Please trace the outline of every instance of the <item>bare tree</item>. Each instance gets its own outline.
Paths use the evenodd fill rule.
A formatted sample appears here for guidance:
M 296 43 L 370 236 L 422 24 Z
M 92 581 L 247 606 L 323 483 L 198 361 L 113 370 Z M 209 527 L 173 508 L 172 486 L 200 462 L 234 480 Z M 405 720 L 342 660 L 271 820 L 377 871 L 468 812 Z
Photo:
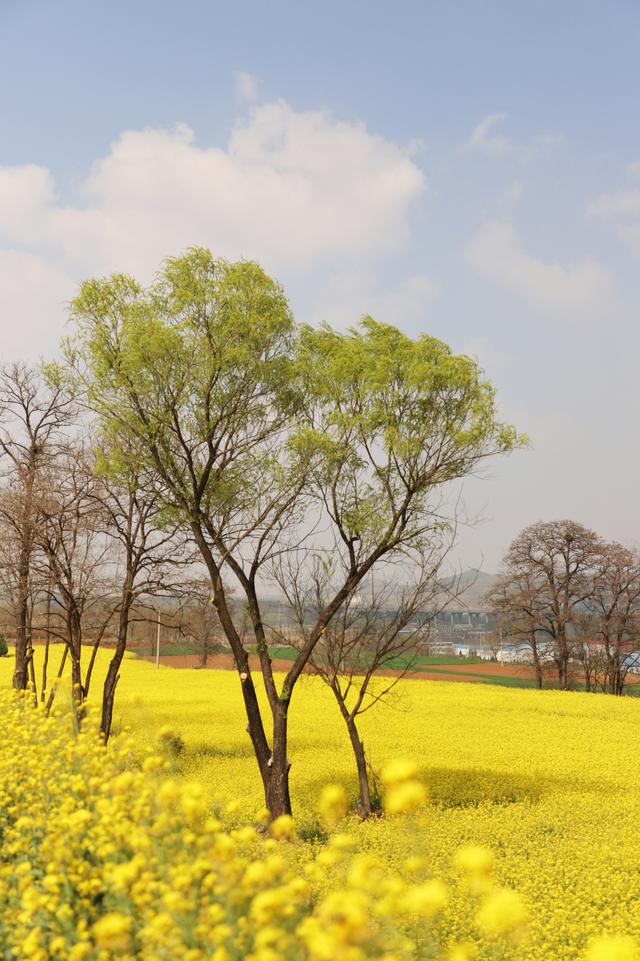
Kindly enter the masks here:
M 103 688 L 101 719 L 101 731 L 106 741 L 109 737 L 112 723 L 115 693 L 127 644 L 134 605 L 142 598 L 169 589 L 169 571 L 177 564 L 183 551 L 174 525 L 162 517 L 160 499 L 151 476 L 143 471 L 120 465 L 116 468 L 108 463 L 108 452 L 101 449 L 97 464 L 93 463 L 87 468 L 96 479 L 87 492 L 97 510 L 95 521 L 97 528 L 113 546 L 113 567 L 111 579 L 114 591 L 113 612 L 117 619 L 115 650 L 108 668 Z
M 16 689 L 27 688 L 32 651 L 29 627 L 30 585 L 31 571 L 36 541 L 37 507 L 42 479 L 63 440 L 64 428 L 69 424 L 74 412 L 73 402 L 62 385 L 46 378 L 40 368 L 18 363 L 0 369 L 0 459 L 3 487 L 11 496 L 0 502 L 0 513 L 5 523 L 13 529 L 13 539 L 16 553 L 14 595 L 15 625 L 15 668 L 13 684 Z
M 638 553 L 614 542 L 603 546 L 594 569 L 592 587 L 589 597 L 585 600 L 586 616 L 590 636 L 598 645 L 603 691 L 622 696 L 628 670 L 629 654 L 637 645 L 640 632 L 640 557 Z
M 16 525 L 6 518 L 15 517 L 19 509 L 15 492 L 10 489 L 0 490 L 0 609 L 5 624 L 14 626 L 12 632 L 15 640 L 19 621 L 22 614 L 27 651 L 27 671 L 28 681 L 37 700 L 35 670 L 33 656 L 34 617 L 39 593 L 40 580 L 32 557 L 30 562 L 28 576 L 26 580 L 21 576 L 20 563 L 20 540 Z
M 210 580 L 206 577 L 194 577 L 183 582 L 178 589 L 180 600 L 180 617 L 179 630 L 182 635 L 191 639 L 199 647 L 200 659 L 200 668 L 207 668 L 209 656 L 220 650 L 224 636 L 218 615 L 212 597 Z M 226 592 L 231 596 L 230 589 Z
M 500 585 L 512 622 L 529 634 L 531 646 L 535 643 L 537 648 L 542 637 L 546 648 L 550 646 L 557 671 L 559 687 L 564 690 L 570 686 L 569 661 L 578 652 L 575 631 L 575 617 L 590 595 L 593 585 L 593 572 L 602 552 L 602 542 L 594 532 L 573 521 L 562 520 L 548 523 L 539 522 L 524 529 L 512 543 L 504 559 Z
M 64 640 L 70 661 L 74 703 L 80 717 L 83 702 L 87 694 L 98 648 L 113 614 L 113 583 L 111 578 L 113 547 L 102 526 L 101 506 L 98 494 L 99 482 L 88 466 L 87 452 L 83 447 L 69 445 L 58 457 L 55 464 L 47 474 L 47 493 L 41 493 L 38 504 L 38 526 L 36 536 L 57 601 L 55 618 L 60 627 L 53 629 Z M 82 672 L 82 646 L 87 637 L 90 618 L 93 638 L 92 651 L 84 678 Z
M 540 574 L 529 569 L 517 567 L 501 573 L 484 600 L 496 616 L 499 641 L 494 639 L 495 652 L 499 648 L 501 640 L 505 637 L 511 640 L 525 645 L 529 648 L 535 675 L 536 687 L 542 690 L 545 664 L 550 663 L 550 648 L 548 635 L 542 631 L 545 615 L 546 594 L 542 587 L 543 583 Z
M 370 765 L 358 727 L 358 718 L 378 703 L 388 699 L 400 679 L 415 666 L 417 657 L 428 650 L 428 636 L 433 619 L 452 597 L 453 582 L 449 581 L 446 588 L 438 578 L 446 553 L 434 547 L 429 554 L 413 556 L 414 564 L 404 563 L 401 582 L 397 573 L 387 571 L 387 577 L 369 575 L 346 599 L 337 613 L 328 624 L 309 658 L 309 667 L 330 687 L 345 722 L 356 762 L 359 790 L 358 813 L 363 820 L 372 814 Z M 301 550 L 278 557 L 272 568 L 274 578 L 289 603 L 298 631 L 297 648 L 304 647 L 321 611 L 335 591 L 335 582 L 344 579 L 344 573 L 336 570 L 338 554 L 333 552 L 305 557 Z

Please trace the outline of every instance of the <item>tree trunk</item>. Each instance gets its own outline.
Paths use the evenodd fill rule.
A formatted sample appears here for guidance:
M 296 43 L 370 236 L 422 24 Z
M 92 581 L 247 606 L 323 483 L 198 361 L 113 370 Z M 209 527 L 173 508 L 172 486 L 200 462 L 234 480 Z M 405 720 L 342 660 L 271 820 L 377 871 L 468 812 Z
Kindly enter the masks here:
M 77 722 L 80 723 L 83 717 L 84 691 L 82 680 L 81 662 L 82 642 L 82 629 L 80 613 L 75 606 L 69 613 L 67 621 L 68 635 L 68 643 L 71 659 L 72 702 Z
M 28 579 L 29 573 L 28 560 L 21 556 L 18 582 L 17 615 L 15 646 L 15 666 L 13 678 L 13 687 L 17 690 L 25 690 L 28 685 L 28 670 L 29 666 L 28 649 Z M 21 555 L 25 553 L 24 547 Z
M 265 792 L 265 802 L 272 818 L 276 818 L 282 815 L 288 815 L 292 814 L 289 786 L 289 772 L 291 766 L 287 758 L 288 710 L 288 701 L 280 699 L 277 703 L 274 713 L 273 734 L 273 752 L 266 765 L 266 770 L 261 770 Z
M 69 650 L 68 645 L 64 648 L 56 677 L 58 681 L 62 676 Z M 49 714 L 55 698 L 56 691 L 54 685 L 50 692 L 46 703 L 45 712 Z
M 532 646 L 532 653 L 534 666 L 536 687 L 538 690 L 542 690 L 543 686 L 543 673 L 539 654 L 535 642 Z
M 366 756 L 363 742 L 360 738 L 356 727 L 355 718 L 350 716 L 347 720 L 347 726 L 356 761 L 358 775 L 359 791 L 359 801 L 358 812 L 361 819 L 366 819 L 372 814 L 371 795 L 366 762 Z
M 119 671 L 127 645 L 129 626 L 129 616 L 133 598 L 130 588 L 125 588 L 118 626 L 118 634 L 116 648 L 108 669 L 103 688 L 101 723 L 100 728 L 106 744 L 111 732 L 115 694 L 120 675 Z
M 568 690 L 569 685 L 568 682 L 568 657 L 562 652 L 560 652 L 558 660 L 558 666 L 559 688 L 561 690 Z
M 51 595 L 49 592 L 47 595 L 46 620 L 46 636 L 43 662 L 42 675 L 41 702 L 45 702 L 48 674 L 48 666 L 50 647 L 50 637 L 51 633 L 50 629 L 51 613 Z

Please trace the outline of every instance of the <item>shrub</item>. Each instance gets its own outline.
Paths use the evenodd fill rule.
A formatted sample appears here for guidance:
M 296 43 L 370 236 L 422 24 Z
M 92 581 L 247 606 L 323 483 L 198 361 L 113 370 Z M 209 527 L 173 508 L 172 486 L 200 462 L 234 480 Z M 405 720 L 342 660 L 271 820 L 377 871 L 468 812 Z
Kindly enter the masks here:
M 0 633 L 0 658 L 8 655 L 9 651 L 5 636 Z

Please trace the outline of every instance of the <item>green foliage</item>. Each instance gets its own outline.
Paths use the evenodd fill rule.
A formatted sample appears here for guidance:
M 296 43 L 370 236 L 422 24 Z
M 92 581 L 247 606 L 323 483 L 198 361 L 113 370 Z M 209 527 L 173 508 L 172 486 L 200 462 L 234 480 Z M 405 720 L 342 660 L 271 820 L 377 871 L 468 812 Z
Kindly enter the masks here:
M 156 283 L 146 292 L 131 279 L 120 275 L 84 283 L 71 309 L 77 324 L 77 338 L 67 346 L 67 356 L 94 409 L 100 412 L 110 451 L 109 469 L 122 472 L 130 462 L 154 471 L 167 491 L 169 505 L 191 518 L 196 487 L 199 513 L 220 518 L 252 508 L 270 485 L 287 486 L 286 464 L 277 441 L 292 408 L 292 358 L 293 320 L 281 288 L 254 263 L 216 261 L 208 251 L 194 249 L 181 258 L 168 260 Z
M 215 260 L 210 252 L 196 247 L 184 256 L 168 260 L 155 283 L 147 290 L 123 274 L 85 282 L 71 309 L 78 333 L 66 351 L 77 381 L 101 416 L 108 458 L 102 469 L 123 472 L 135 462 L 136 469 L 151 470 L 166 493 L 166 511 L 176 511 L 189 523 L 206 523 L 210 536 L 221 537 L 224 530 L 236 540 L 271 523 L 295 520 L 314 497 L 324 504 L 343 539 L 363 552 L 446 532 L 446 521 L 435 520 L 428 501 L 443 483 L 469 474 L 484 457 L 509 451 L 526 441 L 497 419 L 494 392 L 472 358 L 453 354 L 445 344 L 425 334 L 413 340 L 396 328 L 367 318 L 347 333 L 295 325 L 282 289 L 256 263 Z
M 357 328 L 342 334 L 325 325 L 320 329 L 301 327 L 298 363 L 307 413 L 306 444 L 322 451 L 322 465 L 318 475 L 319 484 L 336 492 L 334 509 L 348 538 L 367 543 L 370 548 L 388 531 L 395 532 L 399 516 L 407 533 L 418 537 L 423 527 L 427 497 L 445 482 L 468 475 L 480 461 L 495 454 L 508 452 L 526 443 L 526 439 L 497 418 L 494 391 L 472 358 L 453 354 L 443 342 L 423 334 L 414 340 L 395 328 L 366 317 Z M 430 535 L 437 531 L 437 524 L 430 524 Z
M 0 634 L 0 657 L 7 656 L 9 652 L 8 647 L 5 636 L 2 634 Z

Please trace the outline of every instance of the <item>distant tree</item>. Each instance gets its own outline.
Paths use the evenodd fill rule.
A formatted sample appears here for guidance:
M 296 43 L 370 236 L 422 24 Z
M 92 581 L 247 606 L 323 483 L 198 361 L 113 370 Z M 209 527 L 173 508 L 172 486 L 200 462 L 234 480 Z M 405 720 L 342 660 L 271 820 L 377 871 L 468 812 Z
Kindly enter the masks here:
M 531 525 L 523 530 L 513 542 L 504 558 L 502 572 L 496 589 L 491 593 L 495 612 L 504 617 L 513 630 L 528 638 L 531 647 L 540 661 L 540 644 L 551 650 L 558 676 L 559 688 L 565 690 L 570 686 L 569 662 L 578 652 L 575 619 L 592 592 L 594 571 L 602 554 L 603 543 L 594 532 L 573 521 L 564 520 Z M 537 680 L 541 680 L 540 667 Z
M 32 651 L 29 621 L 32 571 L 38 522 L 36 505 L 38 501 L 43 477 L 64 440 L 64 432 L 74 414 L 74 405 L 63 383 L 46 376 L 40 368 L 17 363 L 0 368 L 0 465 L 2 488 L 0 500 L 0 515 L 5 526 L 11 527 L 15 553 L 13 561 L 13 604 L 15 620 L 15 668 L 12 685 L 17 689 L 25 689 L 28 683 Z
M 201 669 L 207 667 L 209 657 L 221 650 L 223 633 L 218 615 L 212 597 L 209 577 L 193 577 L 181 583 L 177 590 L 180 601 L 180 617 L 179 630 L 182 635 L 191 639 L 199 651 Z M 231 592 L 227 586 L 228 597 Z
M 250 737 L 262 779 L 267 807 L 273 816 L 290 813 L 288 731 L 289 708 L 296 683 L 333 617 L 375 566 L 427 541 L 440 522 L 432 503 L 444 484 L 466 476 L 492 455 L 512 450 L 520 441 L 513 429 L 497 421 L 494 393 L 471 358 L 453 355 L 443 343 L 425 335 L 414 341 L 396 329 L 368 319 L 349 333 L 295 326 L 282 289 L 255 264 L 215 261 L 208 251 L 196 248 L 183 257 L 167 261 L 156 283 L 148 291 L 123 275 L 85 282 L 72 307 L 78 335 L 66 354 L 87 400 L 111 438 L 138 467 L 152 473 L 167 510 L 178 514 L 199 550 L 208 572 L 214 604 L 238 670 Z M 335 531 L 346 574 L 318 615 L 282 684 L 278 686 L 272 669 L 261 604 L 261 572 L 274 555 L 306 538 L 325 523 Z M 262 672 L 271 724 L 269 736 L 251 673 L 248 647 L 238 629 L 222 573 L 231 574 L 245 599 Z
M 603 545 L 594 567 L 592 588 L 585 602 L 585 611 L 590 639 L 598 644 L 599 666 L 602 676 L 602 685 L 604 690 L 615 695 L 623 695 L 630 661 L 629 654 L 638 647 L 640 635 L 640 554 L 615 542 Z
M 550 656 L 551 648 L 548 634 L 541 631 L 545 616 L 546 592 L 541 589 L 542 581 L 539 573 L 528 568 L 514 567 L 509 571 L 505 570 L 500 574 L 484 599 L 486 604 L 495 613 L 497 624 L 497 632 L 492 635 L 492 649 L 495 657 L 505 638 L 529 648 L 535 675 L 536 687 L 542 690 L 545 664 L 552 663 Z

